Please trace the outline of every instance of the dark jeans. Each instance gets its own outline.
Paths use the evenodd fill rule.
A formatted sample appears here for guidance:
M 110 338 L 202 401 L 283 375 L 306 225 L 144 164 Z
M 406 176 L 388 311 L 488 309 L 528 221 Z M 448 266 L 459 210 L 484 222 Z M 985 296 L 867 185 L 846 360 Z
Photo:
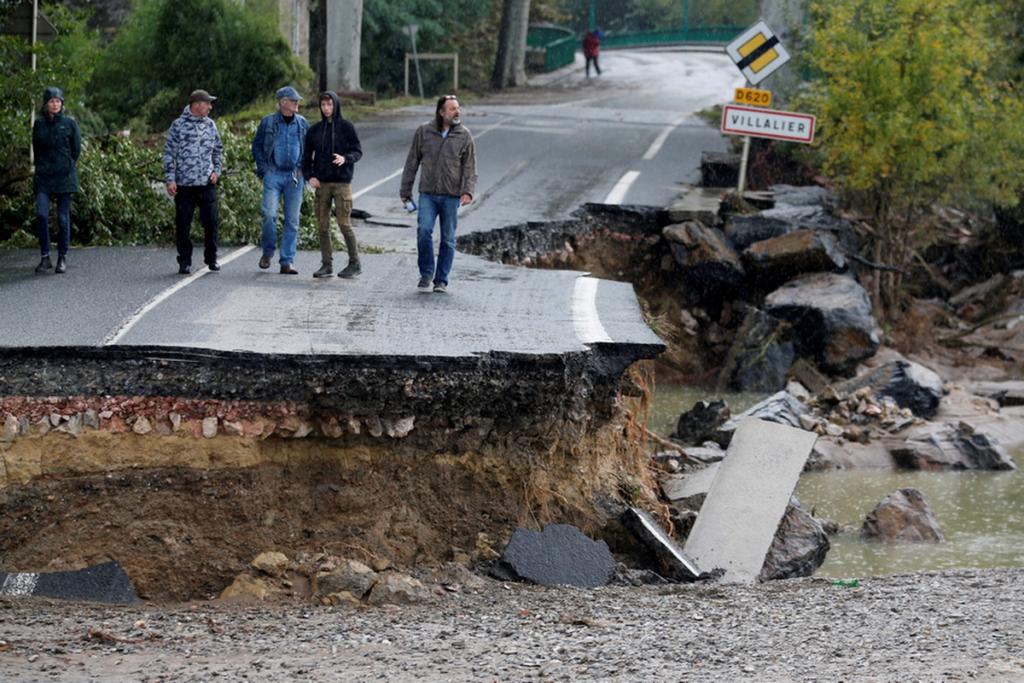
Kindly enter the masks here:
M 57 204 L 58 234 L 58 256 L 65 256 L 69 250 L 70 234 L 70 210 L 72 194 L 67 193 L 62 193 L 51 195 Z M 50 255 L 51 245 L 49 226 L 49 219 L 51 196 L 47 193 L 41 192 L 36 194 L 37 235 L 40 245 L 41 256 L 45 258 Z
M 592 57 L 586 57 L 586 74 L 588 78 L 590 74 L 590 65 L 592 61 L 597 75 L 601 75 L 601 71 L 598 62 L 598 56 Z
M 201 224 L 204 230 L 204 262 L 208 264 L 216 262 L 219 225 L 219 220 L 216 190 L 214 184 L 204 186 L 178 186 L 175 201 L 176 241 L 179 265 L 191 265 L 193 246 L 190 233 L 195 210 L 198 204 Z

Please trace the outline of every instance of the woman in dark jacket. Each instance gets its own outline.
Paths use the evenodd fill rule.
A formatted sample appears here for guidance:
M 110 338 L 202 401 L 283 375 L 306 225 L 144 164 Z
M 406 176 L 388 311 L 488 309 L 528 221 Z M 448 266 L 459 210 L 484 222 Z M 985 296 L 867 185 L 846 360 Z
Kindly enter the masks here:
M 51 202 L 56 203 L 59 230 L 57 264 L 54 272 L 63 273 L 66 269 L 66 260 L 70 239 L 70 216 L 71 196 L 78 191 L 78 179 L 76 166 L 81 150 L 81 137 L 77 122 L 64 113 L 64 97 L 60 88 L 50 87 L 44 91 L 42 114 L 35 121 L 33 128 L 33 147 L 35 159 L 35 170 L 33 178 L 33 188 L 36 200 L 37 230 L 42 258 L 34 272 L 43 273 L 54 268 L 50 255 L 49 215 Z

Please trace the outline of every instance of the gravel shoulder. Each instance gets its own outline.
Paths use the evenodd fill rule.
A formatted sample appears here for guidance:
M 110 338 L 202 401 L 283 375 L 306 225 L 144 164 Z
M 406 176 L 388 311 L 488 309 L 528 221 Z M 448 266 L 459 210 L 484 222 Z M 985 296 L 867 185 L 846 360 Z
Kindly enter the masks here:
M 1024 570 L 965 570 L 864 579 L 858 588 L 843 588 L 821 579 L 797 579 L 750 586 L 712 584 L 606 588 L 592 591 L 505 584 L 464 574 L 465 582 L 440 588 L 431 604 L 381 608 L 317 607 L 306 605 L 249 606 L 214 603 L 114 607 L 13 598 L 0 599 L 0 669 L 3 681 L 239 681 L 243 680 L 364 681 L 816 681 L 1024 681 L 1024 621 L 1020 618 L 1024 592 Z

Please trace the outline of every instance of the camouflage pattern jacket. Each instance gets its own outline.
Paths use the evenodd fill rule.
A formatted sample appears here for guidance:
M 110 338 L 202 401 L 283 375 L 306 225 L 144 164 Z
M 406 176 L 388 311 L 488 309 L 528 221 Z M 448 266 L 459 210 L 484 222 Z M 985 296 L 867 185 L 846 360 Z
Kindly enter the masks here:
M 163 166 L 166 183 L 174 182 L 181 186 L 206 186 L 212 173 L 221 174 L 222 168 L 223 146 L 215 124 L 209 117 L 197 117 L 186 107 L 182 114 L 172 124 L 167 134 L 163 154 Z

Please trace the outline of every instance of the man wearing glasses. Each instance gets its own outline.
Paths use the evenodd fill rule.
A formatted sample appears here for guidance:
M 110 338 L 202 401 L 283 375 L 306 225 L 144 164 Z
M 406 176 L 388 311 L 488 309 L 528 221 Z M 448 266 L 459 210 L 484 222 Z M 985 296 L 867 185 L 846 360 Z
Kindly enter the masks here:
M 470 131 L 461 123 L 459 103 L 455 95 L 446 95 L 438 98 L 434 120 L 419 127 L 414 136 L 403 171 L 399 197 L 408 207 L 416 207 L 412 202 L 412 189 L 416 174 L 420 170 L 417 242 L 420 278 L 417 289 L 428 293 L 433 282 L 433 292 L 445 293 L 454 258 L 458 208 L 472 202 L 477 178 L 475 144 Z M 434 222 L 439 219 L 441 235 L 436 264 L 433 249 Z

